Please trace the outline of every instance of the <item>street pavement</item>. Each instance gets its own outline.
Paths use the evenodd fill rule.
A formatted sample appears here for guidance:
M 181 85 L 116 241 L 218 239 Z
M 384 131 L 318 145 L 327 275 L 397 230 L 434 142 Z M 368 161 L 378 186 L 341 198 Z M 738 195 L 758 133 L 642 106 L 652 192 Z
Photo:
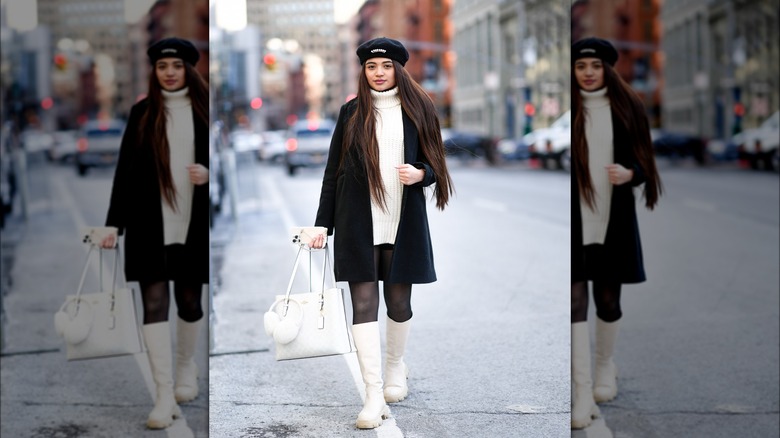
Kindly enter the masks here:
M 54 331 L 53 317 L 67 295 L 76 292 L 87 249 L 80 240 L 79 229 L 83 226 L 101 226 L 105 218 L 113 169 L 95 169 L 85 178 L 78 178 L 73 167 L 31 160 L 29 176 L 29 218 L 23 221 L 19 202 L 2 232 L 2 273 L 3 295 L 2 354 L 0 365 L 2 378 L 1 436 L 10 437 L 206 437 L 208 424 L 207 373 L 208 368 L 206 324 L 197 347 L 197 363 L 201 370 L 200 377 L 201 395 L 192 402 L 182 405 L 183 417 L 167 430 L 153 431 L 145 429 L 146 419 L 154 404 L 153 384 L 146 354 L 72 362 L 66 360 L 64 342 Z M 96 258 L 93 258 L 85 288 L 97 288 L 98 283 Z M 141 315 L 140 300 L 135 283 L 130 283 L 136 292 L 137 314 Z M 171 318 L 175 320 L 175 305 L 172 299 Z
M 288 177 L 281 168 L 239 160 L 237 217 L 234 222 L 229 208 L 218 217 L 212 235 L 212 252 L 217 287 L 214 291 L 209 410 L 211 436 L 226 437 L 570 437 L 569 342 L 569 181 L 567 173 L 533 170 L 521 165 L 495 169 L 479 164 L 450 163 L 457 195 L 443 213 L 428 205 L 438 278 L 437 283 L 413 286 L 413 323 L 405 359 L 410 369 L 408 399 L 391 406 L 392 418 L 373 431 L 358 431 L 353 424 L 361 406 L 362 384 L 355 355 L 275 362 L 272 342 L 263 329 L 262 316 L 277 295 L 285 292 L 295 255 L 288 228 L 314 224 L 323 169 L 302 169 L 296 177 Z M 384 334 L 384 307 L 382 303 L 379 320 Z
M 655 211 L 638 208 L 648 282 L 624 286 L 622 297 L 623 314 L 615 359 L 619 372 L 619 393 L 616 399 L 601 406 L 602 418 L 589 429 L 573 433 L 572 437 L 609 437 L 622 438 L 645 437 L 776 437 L 780 428 L 780 388 L 778 370 L 780 359 L 780 261 L 779 232 L 780 184 L 776 173 L 751 171 L 728 165 L 702 168 L 682 164 L 672 165 L 662 159 L 659 164 L 666 191 Z M 589 320 L 595 320 L 594 308 L 591 304 Z

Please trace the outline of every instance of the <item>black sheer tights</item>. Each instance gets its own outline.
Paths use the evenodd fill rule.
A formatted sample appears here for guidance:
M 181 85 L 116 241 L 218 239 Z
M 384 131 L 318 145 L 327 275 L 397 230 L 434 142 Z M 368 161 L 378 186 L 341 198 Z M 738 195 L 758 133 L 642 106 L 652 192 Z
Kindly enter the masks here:
M 350 291 L 353 310 L 353 324 L 358 324 L 377 321 L 379 305 L 379 281 L 372 282 L 349 282 Z M 411 284 L 399 283 L 389 283 L 383 280 L 383 290 L 388 317 L 397 322 L 404 322 L 412 318 L 411 301 Z M 376 278 L 388 278 L 393 252 L 392 246 L 374 246 L 375 274 Z M 377 275 L 381 272 L 381 276 Z
M 593 293 L 597 317 L 606 322 L 612 322 L 616 321 L 622 317 L 622 312 L 620 304 L 621 284 L 605 282 L 593 281 Z M 586 321 L 588 309 L 588 291 L 587 282 L 577 282 L 572 283 L 571 296 L 571 322 L 573 323 Z
M 143 324 L 149 324 L 167 321 L 168 317 L 170 301 L 169 287 L 167 281 L 156 281 L 154 282 L 140 282 L 141 293 L 144 311 Z M 178 311 L 178 316 L 185 321 L 190 322 L 196 321 L 203 317 L 203 312 L 201 304 L 202 284 L 198 283 L 174 282 L 174 295 Z

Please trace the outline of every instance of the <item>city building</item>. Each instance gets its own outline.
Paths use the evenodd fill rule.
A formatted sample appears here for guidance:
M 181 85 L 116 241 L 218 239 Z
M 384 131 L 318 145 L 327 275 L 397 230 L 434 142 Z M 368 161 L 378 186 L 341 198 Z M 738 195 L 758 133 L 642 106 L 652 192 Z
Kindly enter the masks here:
M 340 81 L 340 46 L 338 38 L 338 30 L 334 17 L 334 2 L 330 0 L 247 0 L 247 21 L 258 26 L 261 30 L 264 45 L 272 39 L 283 40 L 287 52 L 300 50 L 301 55 L 305 62 L 310 61 L 312 65 L 304 66 L 305 84 L 311 84 L 312 78 L 318 78 L 318 86 L 311 85 L 307 95 L 307 107 L 304 114 L 295 114 L 299 117 L 305 117 L 306 113 L 313 112 L 325 117 L 336 117 L 347 93 Z M 263 54 L 278 55 L 266 46 Z M 298 45 L 291 51 L 289 45 Z
M 454 129 L 501 138 L 509 137 L 517 139 L 533 129 L 547 126 L 570 107 L 570 42 L 567 23 L 570 5 L 565 1 L 522 1 L 495 0 L 491 1 L 461 1 L 453 3 L 452 18 L 454 33 L 452 48 L 456 59 L 452 117 Z
M 777 0 L 695 0 L 686 2 L 665 2 L 662 9 L 664 36 L 662 46 L 665 52 L 663 102 L 664 128 L 710 138 L 726 139 L 744 129 L 755 127 L 780 107 L 780 5 Z

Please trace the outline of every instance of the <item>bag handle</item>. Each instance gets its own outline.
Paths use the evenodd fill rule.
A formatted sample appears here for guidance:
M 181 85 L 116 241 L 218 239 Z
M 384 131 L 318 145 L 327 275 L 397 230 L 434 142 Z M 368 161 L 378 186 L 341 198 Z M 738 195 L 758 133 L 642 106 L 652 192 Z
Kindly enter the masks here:
M 312 261 L 312 253 L 319 250 L 308 248 L 304 245 L 299 245 L 299 249 L 296 256 L 292 273 L 289 280 L 284 300 L 285 305 L 282 316 L 286 316 L 288 311 L 291 291 L 298 268 L 300 258 L 302 251 L 307 251 L 309 254 L 309 292 L 314 292 L 312 289 L 312 271 L 311 267 Z M 325 251 L 325 255 L 323 260 L 322 279 L 322 285 L 319 292 L 319 297 L 320 311 L 324 311 L 324 298 L 326 271 L 328 267 L 330 258 L 330 254 L 327 242 L 323 248 Z M 334 271 L 330 270 L 330 276 L 334 287 L 336 283 Z
M 121 256 L 121 252 L 118 244 L 110 251 L 115 251 L 113 275 L 111 287 L 111 303 L 110 307 L 111 317 L 111 326 L 113 328 L 115 304 L 115 296 L 117 277 L 117 273 Z M 78 313 L 81 301 L 82 303 L 81 295 L 89 267 L 90 256 L 97 245 L 91 244 L 87 253 L 75 299 L 76 303 L 76 316 Z M 99 255 L 99 285 L 102 290 L 103 284 L 103 248 L 98 247 Z

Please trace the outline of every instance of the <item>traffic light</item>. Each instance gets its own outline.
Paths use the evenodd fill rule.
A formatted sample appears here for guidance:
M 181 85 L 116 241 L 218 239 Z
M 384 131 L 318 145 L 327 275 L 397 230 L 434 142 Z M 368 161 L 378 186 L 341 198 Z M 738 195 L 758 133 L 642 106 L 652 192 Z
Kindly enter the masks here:
M 275 70 L 277 62 L 276 57 L 274 54 L 268 53 L 270 54 L 266 54 L 263 58 L 263 61 L 267 69 L 271 71 Z
M 58 70 L 63 71 L 67 68 L 68 62 L 68 61 L 65 55 L 61 54 L 56 54 L 54 57 L 54 62 L 55 66 Z
M 532 124 L 536 109 L 532 102 L 526 102 L 524 106 L 525 121 L 524 128 L 524 134 L 528 134 L 528 133 L 532 132 Z

